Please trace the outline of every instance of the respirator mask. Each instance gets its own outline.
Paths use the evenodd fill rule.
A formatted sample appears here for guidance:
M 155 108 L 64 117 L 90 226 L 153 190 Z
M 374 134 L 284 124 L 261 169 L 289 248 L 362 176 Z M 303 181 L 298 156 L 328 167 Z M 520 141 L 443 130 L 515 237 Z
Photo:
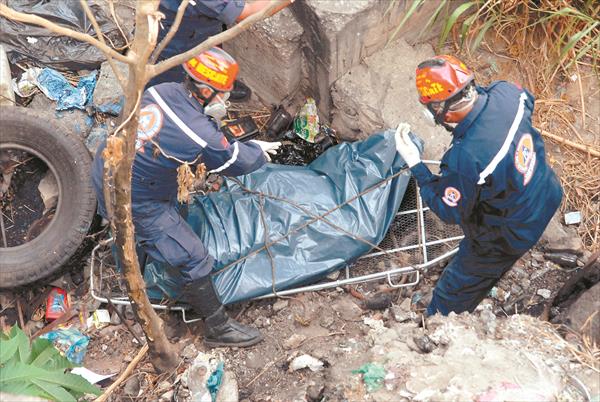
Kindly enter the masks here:
M 221 120 L 225 117 L 227 113 L 227 108 L 231 105 L 228 101 L 230 94 L 229 92 L 225 92 L 219 94 L 215 96 L 213 101 L 209 104 L 204 107 L 204 114 L 211 117 L 220 123 Z

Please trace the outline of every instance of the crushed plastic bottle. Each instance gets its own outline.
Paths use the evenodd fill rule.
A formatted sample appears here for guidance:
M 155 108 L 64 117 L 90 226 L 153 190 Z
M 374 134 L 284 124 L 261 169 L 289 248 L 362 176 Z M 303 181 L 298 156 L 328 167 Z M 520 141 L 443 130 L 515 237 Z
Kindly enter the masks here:
M 316 138 L 320 131 L 318 112 L 317 106 L 315 100 L 312 98 L 307 98 L 306 102 L 303 106 L 294 120 L 294 132 L 301 138 L 311 143 L 314 143 Z

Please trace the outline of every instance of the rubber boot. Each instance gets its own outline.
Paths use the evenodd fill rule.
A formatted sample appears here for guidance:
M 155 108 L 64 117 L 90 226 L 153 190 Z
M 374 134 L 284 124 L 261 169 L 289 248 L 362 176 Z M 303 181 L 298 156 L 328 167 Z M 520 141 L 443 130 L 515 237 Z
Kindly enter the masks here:
M 189 304 L 194 310 L 204 318 L 205 326 L 205 334 L 204 341 L 207 346 L 216 347 L 220 346 L 239 347 L 244 347 L 251 346 L 259 342 L 263 339 L 259 331 L 252 327 L 242 324 L 228 316 L 214 289 L 212 281 L 209 276 L 207 276 L 186 285 L 183 291 L 183 300 Z

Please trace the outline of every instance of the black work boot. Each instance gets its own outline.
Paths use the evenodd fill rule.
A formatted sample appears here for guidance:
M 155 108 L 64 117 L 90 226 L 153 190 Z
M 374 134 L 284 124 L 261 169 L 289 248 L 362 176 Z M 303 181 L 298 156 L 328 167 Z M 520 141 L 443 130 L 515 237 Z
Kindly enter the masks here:
M 230 96 L 228 100 L 234 103 L 238 103 L 243 102 L 250 99 L 252 93 L 251 89 L 239 80 L 235 80 L 233 88 L 230 92 Z
M 191 306 L 195 312 L 205 319 L 205 337 L 204 341 L 207 346 L 215 347 L 220 346 L 245 347 L 254 345 L 262 340 L 262 336 L 257 329 L 242 324 L 233 319 L 228 316 L 214 289 L 212 281 L 209 275 L 186 285 L 183 290 L 183 300 Z

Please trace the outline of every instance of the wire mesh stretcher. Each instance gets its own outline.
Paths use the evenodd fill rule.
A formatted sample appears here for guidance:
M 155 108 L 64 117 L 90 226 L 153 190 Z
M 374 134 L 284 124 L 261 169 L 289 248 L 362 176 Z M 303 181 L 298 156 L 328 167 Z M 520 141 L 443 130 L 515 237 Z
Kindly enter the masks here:
M 315 284 L 287 289 L 267 294 L 258 298 L 259 299 L 290 295 L 303 292 L 316 291 L 354 284 L 383 280 L 387 280 L 389 286 L 398 288 L 417 285 L 422 273 L 426 272 L 428 268 L 450 257 L 458 251 L 458 243 L 464 237 L 460 228 L 456 225 L 450 225 L 443 222 L 427 207 L 423 205 L 418 186 L 411 180 L 405 194 L 400 207 L 385 237 L 379 245 L 379 250 L 374 250 L 362 256 L 356 261 L 341 268 L 342 274 L 335 279 L 326 278 Z M 106 303 L 111 302 L 116 305 L 129 305 L 130 301 L 127 296 L 114 291 L 106 279 L 106 269 L 103 259 L 98 258 L 98 249 L 109 244 L 112 238 L 98 244 L 93 250 L 91 258 L 90 293 L 94 299 Z M 198 318 L 189 319 L 186 315 L 187 306 L 179 305 L 153 304 L 154 309 L 181 312 L 184 322 L 198 322 Z M 429 164 L 438 165 L 437 161 L 424 161 Z

